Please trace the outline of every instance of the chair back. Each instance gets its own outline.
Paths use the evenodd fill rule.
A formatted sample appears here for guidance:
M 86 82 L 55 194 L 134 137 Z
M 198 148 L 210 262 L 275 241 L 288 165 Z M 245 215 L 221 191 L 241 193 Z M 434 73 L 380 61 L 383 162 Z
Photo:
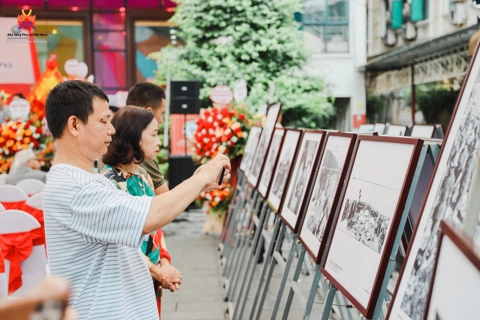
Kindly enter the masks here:
M 29 291 L 34 286 L 47 276 L 48 270 L 45 246 L 42 244 L 40 245 L 33 245 L 30 255 L 20 263 L 22 285 L 10 295 L 15 296 L 21 295 Z M 30 232 L 41 227 L 40 223 L 31 215 L 21 210 L 7 210 L 0 213 L 0 235 L 5 235 Z M 6 278 L 10 280 L 10 260 L 5 256 L 5 270 Z
M 6 210 L 2 203 L 0 203 L 0 212 L 1 212 Z
M 0 299 L 8 297 L 8 279 L 5 272 L 5 261 L 1 249 L 0 252 Z
M 21 181 L 16 184 L 16 186 L 25 191 L 28 195 L 32 195 L 43 191 L 46 184 L 42 181 L 37 179 L 28 178 Z
M 4 185 L 6 184 L 5 179 L 5 177 L 8 175 L 2 174 L 0 176 L 0 185 Z
M 25 204 L 31 207 L 39 210 L 43 210 L 43 193 L 41 192 L 33 195 L 27 199 Z
M 25 191 L 20 188 L 16 186 L 10 185 L 0 185 L 0 202 L 14 202 L 25 201 L 28 199 L 28 195 Z

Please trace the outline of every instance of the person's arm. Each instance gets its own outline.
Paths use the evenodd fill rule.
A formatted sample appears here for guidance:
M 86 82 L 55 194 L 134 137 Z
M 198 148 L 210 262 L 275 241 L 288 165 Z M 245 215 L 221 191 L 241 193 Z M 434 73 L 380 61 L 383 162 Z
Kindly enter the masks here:
M 159 186 L 160 187 L 155 188 L 155 194 L 158 195 L 165 193 L 169 191 L 170 191 L 168 186 L 166 182 Z
M 164 226 L 175 219 L 179 214 L 183 212 L 188 205 L 193 202 L 202 191 L 218 189 L 220 187 L 216 181 L 221 172 L 222 168 L 231 169 L 229 159 L 225 155 L 221 154 L 216 156 L 213 160 L 202 166 L 195 172 L 193 176 L 168 192 L 157 196 L 153 198 L 149 212 L 143 230 L 143 234 L 147 234 Z M 229 174 L 225 177 L 228 178 Z

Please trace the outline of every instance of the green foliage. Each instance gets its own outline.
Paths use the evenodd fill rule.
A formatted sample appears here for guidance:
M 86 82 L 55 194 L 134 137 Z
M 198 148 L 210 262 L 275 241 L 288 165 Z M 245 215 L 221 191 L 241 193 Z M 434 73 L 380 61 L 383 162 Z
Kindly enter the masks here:
M 367 95 L 366 106 L 367 118 L 367 122 L 370 123 L 380 122 L 382 117 L 385 106 L 385 100 L 383 97 L 373 94 L 369 94 Z
M 164 85 L 168 72 L 175 79 L 196 79 L 202 81 L 201 98 L 203 108 L 211 105 L 208 96 L 213 87 L 220 84 L 229 85 L 232 89 L 241 78 L 246 80 L 249 93 L 246 103 L 253 113 L 268 102 L 270 82 L 276 82 L 275 99 L 284 105 L 284 124 L 306 127 L 323 127 L 335 111 L 325 96 L 325 87 L 322 79 L 308 76 L 301 72 L 306 60 L 302 34 L 298 30 L 298 24 L 294 20 L 294 12 L 301 10 L 301 0 L 182 0 L 172 20 L 181 27 L 177 34 L 185 43 L 184 47 L 167 47 L 149 57 L 157 60 L 158 70 L 155 82 Z
M 432 86 L 416 86 L 416 100 L 417 108 L 422 112 L 427 123 L 442 123 L 445 127 L 447 126 L 455 105 L 459 92 L 437 85 Z

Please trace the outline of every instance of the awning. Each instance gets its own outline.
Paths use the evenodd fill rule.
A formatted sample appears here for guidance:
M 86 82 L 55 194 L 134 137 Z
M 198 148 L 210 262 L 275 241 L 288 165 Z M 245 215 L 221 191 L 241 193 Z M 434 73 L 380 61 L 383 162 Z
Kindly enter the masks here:
M 472 35 L 479 30 L 478 24 L 470 27 L 463 28 L 451 33 L 429 40 L 402 47 L 369 59 L 366 65 L 360 68 L 361 71 L 375 72 L 399 69 L 430 59 L 446 55 L 458 50 L 467 50 L 469 42 Z

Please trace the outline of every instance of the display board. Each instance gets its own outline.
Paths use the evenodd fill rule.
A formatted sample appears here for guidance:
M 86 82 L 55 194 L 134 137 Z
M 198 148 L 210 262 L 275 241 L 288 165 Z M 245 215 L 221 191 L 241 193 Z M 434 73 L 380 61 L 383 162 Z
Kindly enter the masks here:
M 285 200 L 279 211 L 282 219 L 293 232 L 296 233 L 302 218 L 302 214 L 304 210 L 307 191 L 309 191 L 314 171 L 318 162 L 326 135 L 325 131 L 317 130 L 309 130 L 304 132 L 297 158 L 294 164 L 292 176 L 287 185 Z
M 373 133 L 375 125 L 373 124 L 361 124 L 359 128 L 359 133 Z
M 435 125 L 414 125 L 411 132 L 410 136 L 412 137 L 421 138 L 431 138 L 434 136 L 435 130 L 436 130 Z
M 274 169 L 273 177 L 267 199 L 267 202 L 274 212 L 277 212 L 280 207 L 283 197 L 285 188 L 293 166 L 294 161 L 297 155 L 303 133 L 303 130 L 289 129 L 286 132 L 282 147 L 276 167 Z
M 388 314 L 391 320 L 400 320 L 420 319 L 424 314 L 426 303 L 426 294 L 431 278 L 436 252 L 440 223 L 441 219 L 451 220 L 458 224 L 462 223 L 470 190 L 471 180 L 480 146 L 480 61 L 477 57 L 478 53 L 477 49 L 465 79 L 454 110 L 446 137 L 443 142 L 430 185 L 419 216 L 399 279 L 396 286 Z
M 375 123 L 373 132 L 377 132 L 379 136 L 380 135 L 383 135 L 385 133 L 387 126 L 385 123 Z
M 267 113 L 265 123 L 261 134 L 259 140 L 253 159 L 250 170 L 249 171 L 247 177 L 248 182 L 254 187 L 256 187 L 258 181 L 261 176 L 263 168 L 265 158 L 268 153 L 270 146 L 271 141 L 278 118 L 281 112 L 281 104 L 277 103 L 270 106 Z
M 328 238 L 328 233 L 331 228 L 335 211 L 337 207 L 344 181 L 357 136 L 354 134 L 332 133 L 327 136 L 323 153 L 320 161 L 319 168 L 316 172 L 314 179 L 313 190 L 307 202 L 307 206 L 304 220 L 299 235 L 300 240 L 316 264 L 320 263 Z
M 245 147 L 244 152 L 240 166 L 240 170 L 246 173 L 249 168 L 250 168 L 259 139 L 260 136 L 262 131 L 262 128 L 257 126 L 253 126 L 250 130 Z
M 330 241 L 323 264 L 322 272 L 357 308 L 366 318 L 371 318 L 375 308 L 400 222 L 423 142 L 418 139 L 391 137 L 359 136 L 352 163 L 348 176 L 345 189 Z
M 436 260 L 433 273 L 428 296 L 424 319 L 427 320 L 446 320 L 469 319 L 478 319 L 480 315 L 480 279 L 480 248 L 476 247 L 471 240 L 466 237 L 458 227 L 451 223 L 442 221 L 441 226 L 441 231 Z
M 407 129 L 408 128 L 404 125 L 394 125 L 390 124 L 387 129 L 386 131 L 386 135 L 391 136 L 405 136 Z
M 265 161 L 264 172 L 258 184 L 258 190 L 260 194 L 265 199 L 267 198 L 270 184 L 271 184 L 273 170 L 275 169 L 278 159 L 279 154 L 283 143 L 284 137 L 285 129 L 281 128 L 275 128 L 274 134 L 272 140 L 270 150 Z

